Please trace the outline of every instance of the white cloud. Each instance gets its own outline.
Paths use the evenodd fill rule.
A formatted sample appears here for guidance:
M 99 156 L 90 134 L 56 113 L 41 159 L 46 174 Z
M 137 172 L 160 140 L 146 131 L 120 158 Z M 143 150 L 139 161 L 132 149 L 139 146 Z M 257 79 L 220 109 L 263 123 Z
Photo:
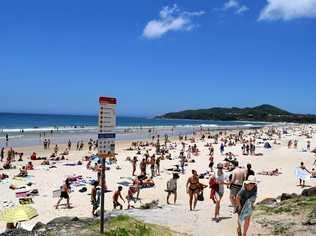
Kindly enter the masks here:
M 249 8 L 247 6 L 243 5 L 241 7 L 237 9 L 236 14 L 241 14 L 249 10 Z
M 269 21 L 276 20 L 283 20 L 285 21 L 300 18 L 315 18 L 316 16 L 316 0 L 267 0 L 267 4 L 263 10 L 261 12 L 258 20 L 265 20 Z
M 163 35 L 170 31 L 189 31 L 193 29 L 196 25 L 192 22 L 192 18 L 196 16 L 200 16 L 206 13 L 204 11 L 194 12 L 181 11 L 175 3 L 173 6 L 169 7 L 170 6 L 163 7 L 159 14 L 159 18 L 149 21 L 145 27 L 143 31 L 143 37 L 150 39 L 160 38 Z
M 239 2 L 236 1 L 238 0 L 228 0 L 228 1 L 224 3 L 223 10 L 227 10 L 233 8 L 238 8 L 239 6 Z
M 225 11 L 230 10 L 234 10 L 236 14 L 242 14 L 250 9 L 245 5 L 240 4 L 238 0 L 227 0 L 224 4 L 222 8 L 221 8 L 218 10 Z

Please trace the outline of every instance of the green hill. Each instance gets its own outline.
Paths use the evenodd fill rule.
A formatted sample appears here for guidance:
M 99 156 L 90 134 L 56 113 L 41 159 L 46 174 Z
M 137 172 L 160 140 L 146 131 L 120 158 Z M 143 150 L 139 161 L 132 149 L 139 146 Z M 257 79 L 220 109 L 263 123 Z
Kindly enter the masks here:
M 268 104 L 264 104 L 259 106 L 253 107 L 240 108 L 236 107 L 229 108 L 215 107 L 207 109 L 189 110 L 178 112 L 174 112 L 159 116 L 156 118 L 175 119 L 194 119 L 213 120 L 232 121 L 243 120 L 256 121 L 279 122 L 285 122 L 308 123 L 316 123 L 316 115 L 309 115 L 295 114 Z

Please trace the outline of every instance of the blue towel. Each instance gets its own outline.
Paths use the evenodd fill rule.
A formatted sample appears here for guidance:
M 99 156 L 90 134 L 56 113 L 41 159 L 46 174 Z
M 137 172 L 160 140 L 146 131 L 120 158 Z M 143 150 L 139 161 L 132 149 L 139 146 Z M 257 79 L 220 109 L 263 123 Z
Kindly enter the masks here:
M 254 197 L 248 199 L 243 207 L 239 216 L 239 221 L 241 225 L 243 221 L 249 217 L 250 217 L 253 211 L 253 207 L 252 206 L 256 198 Z

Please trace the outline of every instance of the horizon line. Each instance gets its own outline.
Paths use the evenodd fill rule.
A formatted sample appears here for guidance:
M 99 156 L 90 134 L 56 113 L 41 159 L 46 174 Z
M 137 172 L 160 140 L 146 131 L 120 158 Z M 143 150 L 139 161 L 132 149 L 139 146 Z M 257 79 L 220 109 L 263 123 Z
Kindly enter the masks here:
M 98 117 L 98 114 L 93 115 L 91 114 L 71 114 L 53 113 L 41 113 L 19 112 L 0 112 L 0 116 L 2 114 L 22 115 L 43 115 L 60 116 L 83 116 Z M 117 115 L 117 117 L 121 117 L 136 118 L 149 118 L 149 116 L 144 116 L 126 115 Z M 152 116 L 151 118 L 153 118 Z

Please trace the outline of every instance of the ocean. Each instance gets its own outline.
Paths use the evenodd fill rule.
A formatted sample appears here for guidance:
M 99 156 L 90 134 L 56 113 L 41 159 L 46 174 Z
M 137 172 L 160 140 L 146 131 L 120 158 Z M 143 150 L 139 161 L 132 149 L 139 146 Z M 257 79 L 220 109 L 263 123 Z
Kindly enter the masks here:
M 85 140 L 91 138 L 95 139 L 97 135 L 97 130 L 98 116 L 72 115 L 59 115 L 37 114 L 24 114 L 0 113 L 0 145 L 5 145 L 5 136 L 9 135 L 9 145 L 16 146 L 22 146 L 37 145 L 41 144 L 44 138 L 49 138 L 56 143 L 64 143 L 71 139 L 72 141 Z M 262 127 L 268 123 L 262 122 L 232 121 L 189 120 L 161 119 L 134 117 L 122 117 L 118 116 L 116 132 L 118 140 L 129 140 L 150 138 L 154 134 L 158 134 L 162 135 L 166 134 L 172 136 L 189 134 L 201 128 L 212 130 L 227 128 L 231 128 Z

